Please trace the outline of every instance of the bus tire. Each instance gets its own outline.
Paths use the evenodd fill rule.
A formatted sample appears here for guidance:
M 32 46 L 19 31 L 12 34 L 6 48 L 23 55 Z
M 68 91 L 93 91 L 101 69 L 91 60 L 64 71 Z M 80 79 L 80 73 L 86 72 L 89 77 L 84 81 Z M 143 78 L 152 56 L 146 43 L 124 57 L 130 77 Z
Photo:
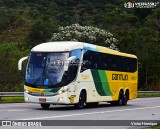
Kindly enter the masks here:
M 79 102 L 73 106 L 77 109 L 83 109 L 85 107 L 86 99 L 86 95 L 84 91 L 81 91 L 80 95 L 79 96 Z
M 50 104 L 44 104 L 42 103 L 41 105 L 42 109 L 48 109 L 50 106 Z
M 123 95 L 123 104 L 122 105 L 126 106 L 127 104 L 127 99 L 126 95 Z
M 126 92 L 123 99 L 125 99 L 123 101 L 123 105 L 125 105 L 126 106 L 129 99 L 129 91 L 126 91 Z
M 117 102 L 116 100 L 116 105 L 118 106 L 122 106 L 124 101 L 124 96 L 122 91 L 119 92 L 119 97 Z
M 93 107 L 97 106 L 99 102 L 93 102 L 91 103 L 87 103 L 85 104 L 89 107 Z

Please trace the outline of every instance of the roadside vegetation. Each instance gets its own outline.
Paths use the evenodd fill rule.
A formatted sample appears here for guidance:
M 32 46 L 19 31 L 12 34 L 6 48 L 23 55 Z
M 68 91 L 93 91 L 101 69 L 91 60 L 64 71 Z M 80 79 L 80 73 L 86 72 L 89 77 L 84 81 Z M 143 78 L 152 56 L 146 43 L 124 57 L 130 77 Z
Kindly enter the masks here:
M 160 97 L 160 94 L 139 94 L 138 93 L 137 98 L 139 98 L 152 97 Z
M 24 101 L 24 97 L 2 97 L 0 101 L 0 103 L 23 103 Z
M 154 126 L 152 127 L 148 127 L 143 129 L 160 129 L 160 126 Z

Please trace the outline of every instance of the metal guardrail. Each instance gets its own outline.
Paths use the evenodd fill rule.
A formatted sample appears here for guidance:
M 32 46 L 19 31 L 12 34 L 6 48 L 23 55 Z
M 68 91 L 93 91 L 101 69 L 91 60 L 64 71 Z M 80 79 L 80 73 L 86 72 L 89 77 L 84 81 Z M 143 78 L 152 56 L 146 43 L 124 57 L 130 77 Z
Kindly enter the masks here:
M 138 91 L 138 94 L 160 94 L 160 91 Z
M 0 97 L 4 97 L 4 96 L 8 97 L 19 96 L 24 96 L 24 92 L 0 92 Z
M 0 101 L 2 97 L 15 97 L 18 96 L 16 97 L 20 96 L 24 96 L 24 92 L 0 92 Z

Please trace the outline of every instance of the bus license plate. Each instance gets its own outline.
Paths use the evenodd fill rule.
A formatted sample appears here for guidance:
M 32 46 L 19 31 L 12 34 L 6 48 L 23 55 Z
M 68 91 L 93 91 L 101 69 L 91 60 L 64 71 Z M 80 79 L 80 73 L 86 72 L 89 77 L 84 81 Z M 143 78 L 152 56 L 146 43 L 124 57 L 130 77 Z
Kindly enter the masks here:
M 39 98 L 39 102 L 46 102 L 46 98 Z

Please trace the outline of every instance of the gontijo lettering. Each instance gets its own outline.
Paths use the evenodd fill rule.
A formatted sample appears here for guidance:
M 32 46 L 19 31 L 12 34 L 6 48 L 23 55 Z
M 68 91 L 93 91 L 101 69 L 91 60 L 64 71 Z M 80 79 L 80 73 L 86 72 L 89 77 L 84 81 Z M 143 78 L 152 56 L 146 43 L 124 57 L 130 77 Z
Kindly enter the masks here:
M 123 80 L 127 81 L 128 79 L 128 75 L 120 74 L 112 74 L 112 80 Z

